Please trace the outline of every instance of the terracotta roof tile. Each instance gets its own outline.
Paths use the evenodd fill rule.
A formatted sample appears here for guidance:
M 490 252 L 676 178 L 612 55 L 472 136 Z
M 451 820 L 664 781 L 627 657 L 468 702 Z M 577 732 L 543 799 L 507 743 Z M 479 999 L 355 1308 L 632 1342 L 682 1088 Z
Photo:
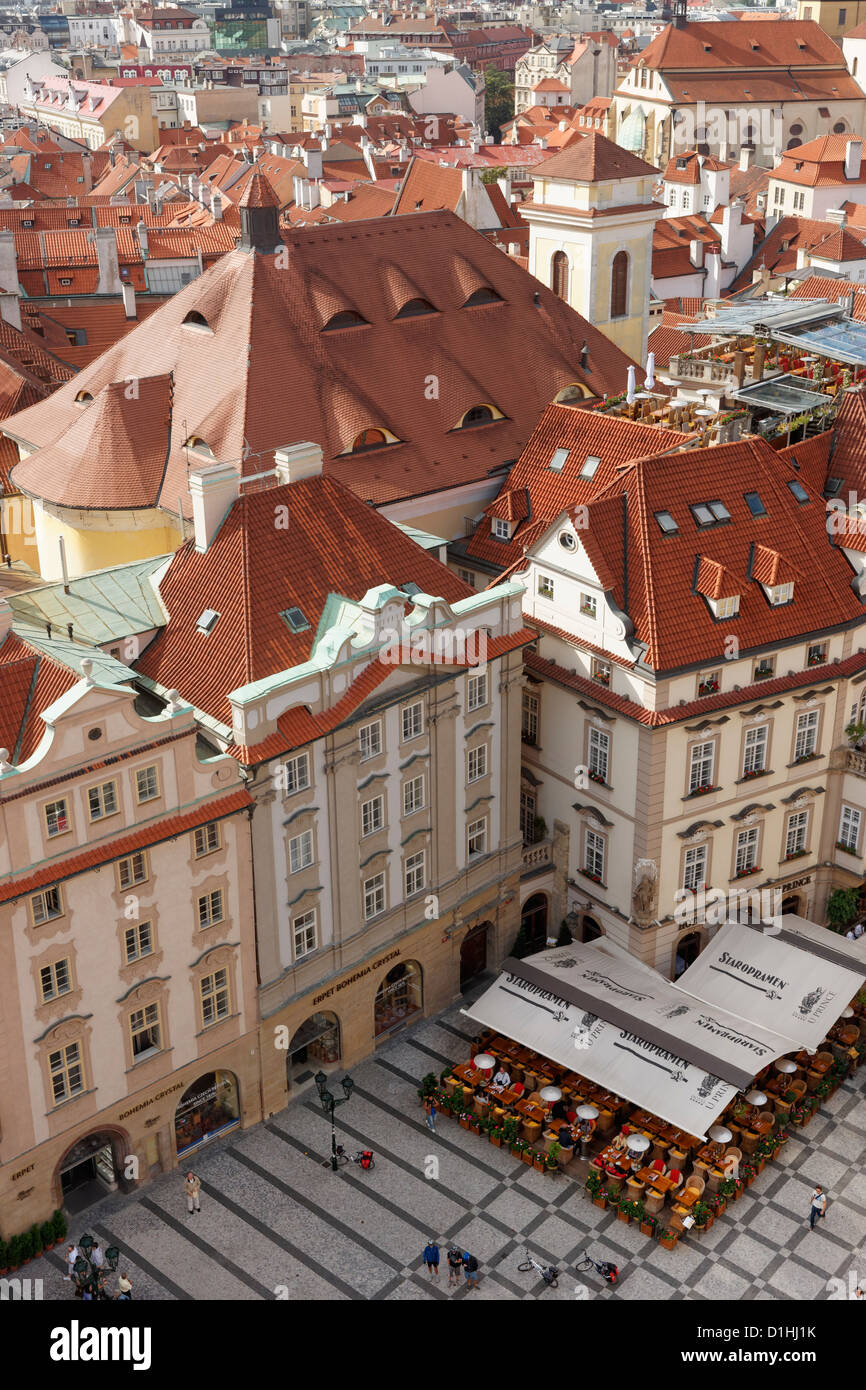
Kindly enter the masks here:
M 593 131 L 587 133 L 565 151 L 546 160 L 534 171 L 536 177 L 573 180 L 581 182 L 590 182 L 645 177 L 657 173 L 656 169 L 637 156 L 615 144 L 599 132 Z

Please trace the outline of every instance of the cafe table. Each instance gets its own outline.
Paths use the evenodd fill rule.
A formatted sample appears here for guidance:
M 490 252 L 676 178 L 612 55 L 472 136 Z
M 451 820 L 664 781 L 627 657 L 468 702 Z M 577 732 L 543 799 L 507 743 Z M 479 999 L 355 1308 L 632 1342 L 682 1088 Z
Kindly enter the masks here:
M 547 1117 L 546 1111 L 535 1103 L 525 1098 L 524 1100 L 518 1101 L 515 1108 L 524 1118 L 532 1122 L 538 1123 L 542 1123 Z
M 690 1209 L 702 1196 L 697 1188 L 691 1187 L 680 1191 L 677 1195 L 676 1202 L 679 1205 Z
M 640 1181 L 660 1192 L 665 1193 L 675 1186 L 674 1180 L 666 1176 L 651 1168 L 644 1168 L 633 1175 Z
M 452 1075 L 456 1077 L 461 1081 L 470 1086 L 476 1086 L 482 1083 L 486 1080 L 484 1073 L 474 1067 L 470 1061 L 459 1065 L 452 1068 Z

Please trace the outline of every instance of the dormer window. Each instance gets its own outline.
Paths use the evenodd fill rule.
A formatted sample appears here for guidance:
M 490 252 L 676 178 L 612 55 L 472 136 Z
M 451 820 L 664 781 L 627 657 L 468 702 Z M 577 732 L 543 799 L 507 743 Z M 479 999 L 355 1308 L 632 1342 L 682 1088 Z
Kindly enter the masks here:
M 497 302 L 502 302 L 502 297 L 489 286 L 485 286 L 478 289 L 472 293 L 462 306 L 463 308 L 474 307 Z
M 198 311 L 192 309 L 185 317 L 182 322 L 182 326 L 191 327 L 200 331 L 213 332 L 204 315 Z
M 357 436 L 348 452 L 353 453 L 380 448 L 388 444 L 400 442 L 384 428 L 366 428 Z
M 491 405 L 485 404 L 473 407 L 466 411 L 457 424 L 455 429 L 464 429 L 485 424 L 504 417 L 501 411 Z
M 591 671 L 592 679 L 606 686 L 610 686 L 611 678 L 611 662 L 598 658 L 593 658 L 591 664 Z
M 722 619 L 734 617 L 738 615 L 740 606 L 740 595 L 735 595 L 714 600 L 708 600 L 713 610 L 716 617 Z
M 396 319 L 400 319 L 430 315 L 438 312 L 430 302 L 422 298 L 416 298 L 408 301 L 399 311 L 396 315 Z
M 717 693 L 720 688 L 720 670 L 712 670 L 701 673 L 698 678 L 697 691 L 698 697 L 705 697 Z
M 680 157 L 676 161 L 676 170 L 686 170 L 688 167 L 688 159 Z
M 198 619 L 196 625 L 196 630 L 203 635 L 209 635 L 213 631 L 221 614 L 211 609 L 205 609 Z
M 367 321 L 357 311 L 347 310 L 334 314 L 321 331 L 328 332 L 359 326 L 368 326 Z
M 511 539 L 513 524 L 511 521 L 500 518 L 493 518 L 491 529 L 491 533 L 495 538 L 506 541 Z
M 779 606 L 791 602 L 793 598 L 794 588 L 793 582 L 772 586 L 766 586 L 765 591 L 772 606 Z
M 81 405 L 86 405 L 93 401 L 93 395 L 89 392 L 83 389 L 75 395 L 75 403 Z

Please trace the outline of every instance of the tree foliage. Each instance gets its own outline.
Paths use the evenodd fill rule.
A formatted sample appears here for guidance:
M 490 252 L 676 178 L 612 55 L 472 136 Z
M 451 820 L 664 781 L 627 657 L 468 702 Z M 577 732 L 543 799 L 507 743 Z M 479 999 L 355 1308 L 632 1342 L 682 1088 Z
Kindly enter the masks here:
M 502 125 L 514 116 L 514 84 L 508 74 L 496 68 L 490 67 L 485 72 L 485 119 L 488 132 L 494 136 L 497 142 L 500 138 Z

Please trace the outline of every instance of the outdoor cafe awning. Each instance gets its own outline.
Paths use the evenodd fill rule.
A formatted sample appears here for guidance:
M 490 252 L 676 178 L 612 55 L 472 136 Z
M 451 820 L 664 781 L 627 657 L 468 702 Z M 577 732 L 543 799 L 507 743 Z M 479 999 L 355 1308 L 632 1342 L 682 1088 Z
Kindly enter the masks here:
M 790 1040 L 755 1026 L 744 1028 L 743 1021 L 717 1008 L 708 1009 L 701 1000 L 684 998 L 684 992 L 644 965 L 577 942 L 522 960 L 508 959 L 499 978 L 466 1012 L 468 1017 L 513 1039 L 653 1113 L 684 1132 L 703 1137 L 737 1091 L 745 1088 L 764 1066 L 790 1049 Z
M 789 1050 L 792 1043 L 813 1053 L 866 979 L 866 959 L 855 943 L 850 943 L 829 930 L 792 915 L 784 915 L 778 935 L 767 932 L 759 925 L 726 923 L 679 980 L 676 989 L 715 1007 L 724 1008 L 742 1020 L 753 1021 L 789 1039 L 784 1050 Z

